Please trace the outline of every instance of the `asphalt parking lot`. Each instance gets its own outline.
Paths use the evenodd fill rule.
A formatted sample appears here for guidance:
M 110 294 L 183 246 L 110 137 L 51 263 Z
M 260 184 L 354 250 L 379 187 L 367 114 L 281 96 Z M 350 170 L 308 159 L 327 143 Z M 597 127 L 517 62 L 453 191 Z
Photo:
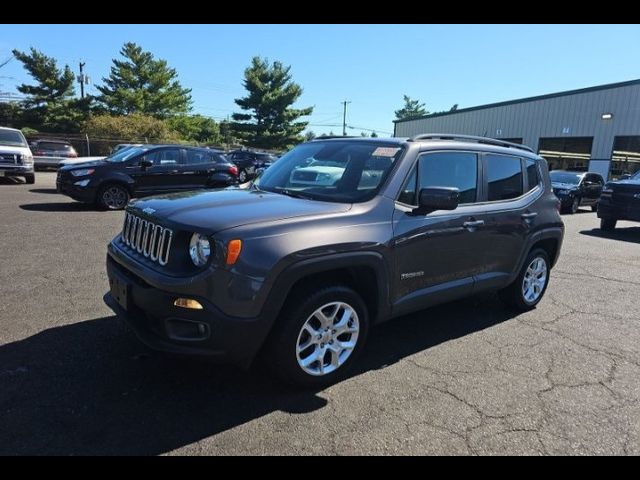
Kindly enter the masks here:
M 348 380 L 320 392 L 294 392 L 281 388 L 257 371 L 246 372 L 190 359 L 169 357 L 149 351 L 103 306 L 102 297 L 108 286 L 104 272 L 105 245 L 121 229 L 122 212 L 100 212 L 55 193 L 55 173 L 38 173 L 36 186 L 0 180 L 0 326 L 0 455 L 25 454 L 328 454 L 640 454 L 640 225 L 622 222 L 614 234 L 600 232 L 595 214 L 587 210 L 564 218 L 567 230 L 564 247 L 545 298 L 536 310 L 515 317 L 492 295 L 433 308 L 375 329 L 359 368 Z

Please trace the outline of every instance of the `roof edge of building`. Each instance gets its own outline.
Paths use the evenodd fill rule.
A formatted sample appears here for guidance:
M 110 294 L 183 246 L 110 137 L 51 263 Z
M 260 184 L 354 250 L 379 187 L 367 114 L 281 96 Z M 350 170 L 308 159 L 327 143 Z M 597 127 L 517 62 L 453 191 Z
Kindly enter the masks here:
M 423 119 L 439 117 L 472 111 L 498 107 L 541 100 L 586 93 L 617 88 L 634 85 L 640 85 L 640 79 L 626 81 L 566 91 L 523 98 L 512 100 L 493 103 L 459 109 L 452 111 L 442 112 L 424 115 L 407 119 L 393 120 L 394 124 Z

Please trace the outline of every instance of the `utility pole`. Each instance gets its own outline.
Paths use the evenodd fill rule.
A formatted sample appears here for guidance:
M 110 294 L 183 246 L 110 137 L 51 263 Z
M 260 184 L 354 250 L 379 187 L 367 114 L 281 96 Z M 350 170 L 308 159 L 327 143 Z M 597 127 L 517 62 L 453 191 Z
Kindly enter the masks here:
M 346 136 L 346 116 L 347 104 L 351 103 L 351 101 L 348 101 L 346 100 L 340 103 L 344 104 L 343 105 L 343 136 Z
M 82 62 L 79 62 L 79 72 L 80 72 L 78 80 L 80 84 L 81 93 L 81 97 L 83 100 L 85 96 L 84 91 L 85 77 L 84 79 L 83 67 L 85 66 L 85 62 L 80 61 Z

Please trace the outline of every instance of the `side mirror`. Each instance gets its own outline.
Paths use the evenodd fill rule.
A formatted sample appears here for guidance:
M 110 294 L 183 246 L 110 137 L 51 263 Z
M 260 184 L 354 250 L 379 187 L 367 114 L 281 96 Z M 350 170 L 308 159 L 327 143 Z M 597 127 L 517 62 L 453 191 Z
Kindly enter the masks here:
M 458 207 L 460 200 L 460 194 L 459 189 L 452 187 L 429 187 L 420 190 L 418 198 L 418 208 L 414 209 L 413 213 L 422 214 L 426 214 L 438 210 L 454 210 Z
M 140 167 L 141 167 L 144 169 L 149 168 L 153 166 L 153 162 L 150 160 L 146 159 L 142 159 L 139 163 Z

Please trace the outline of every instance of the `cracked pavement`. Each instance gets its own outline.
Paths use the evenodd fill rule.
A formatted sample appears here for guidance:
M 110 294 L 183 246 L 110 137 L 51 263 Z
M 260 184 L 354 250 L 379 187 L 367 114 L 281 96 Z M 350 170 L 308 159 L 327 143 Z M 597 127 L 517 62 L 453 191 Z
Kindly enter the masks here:
M 615 234 L 600 233 L 596 216 L 589 211 L 564 218 L 567 230 L 563 250 L 545 298 L 535 310 L 515 317 L 491 294 L 433 308 L 375 328 L 358 369 L 348 379 L 321 392 L 293 392 L 273 383 L 258 369 L 248 372 L 191 359 L 170 357 L 146 350 L 101 302 L 107 283 L 104 271 L 105 246 L 122 225 L 122 212 L 98 212 L 54 193 L 55 174 L 39 172 L 36 186 L 0 181 L 0 217 L 2 221 L 0 260 L 0 444 L 0 455 L 27 454 L 210 454 L 414 454 L 639 455 L 640 447 L 640 225 L 621 221 Z

